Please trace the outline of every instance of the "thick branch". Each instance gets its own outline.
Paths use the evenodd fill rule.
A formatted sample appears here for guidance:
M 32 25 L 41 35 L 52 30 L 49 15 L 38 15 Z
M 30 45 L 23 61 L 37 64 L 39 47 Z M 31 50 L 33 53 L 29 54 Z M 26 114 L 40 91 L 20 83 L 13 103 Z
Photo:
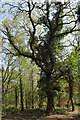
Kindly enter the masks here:
M 17 54 L 17 55 L 21 55 L 25 57 L 27 57 L 33 59 L 32 54 L 33 53 L 21 51 L 20 50 L 17 45 L 14 44 L 13 40 L 13 36 L 11 36 L 10 32 L 7 26 L 5 26 L 6 30 L 5 36 L 6 35 L 7 36 L 10 43 L 15 49 L 18 53 Z M 3 31 L 2 30 L 2 32 L 3 32 Z

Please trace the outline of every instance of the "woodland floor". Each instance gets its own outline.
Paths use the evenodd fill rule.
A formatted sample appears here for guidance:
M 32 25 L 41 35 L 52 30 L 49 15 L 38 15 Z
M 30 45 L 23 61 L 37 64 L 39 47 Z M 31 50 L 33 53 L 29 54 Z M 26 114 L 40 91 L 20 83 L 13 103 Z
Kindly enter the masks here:
M 55 113 L 54 115 L 46 116 L 44 116 L 44 112 L 43 111 L 39 111 L 35 110 L 37 111 L 25 111 L 21 112 L 20 110 L 20 112 L 16 111 L 17 112 L 10 113 L 3 117 L 1 120 L 80 120 L 80 112 L 79 111 L 69 112 L 62 114 L 58 113 L 58 114 Z

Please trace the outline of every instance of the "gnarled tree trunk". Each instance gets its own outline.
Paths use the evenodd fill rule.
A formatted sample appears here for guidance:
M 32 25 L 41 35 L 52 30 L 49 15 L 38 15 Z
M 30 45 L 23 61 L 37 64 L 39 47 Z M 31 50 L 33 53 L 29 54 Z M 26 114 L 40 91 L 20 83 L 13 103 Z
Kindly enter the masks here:
M 47 96 L 47 113 L 54 113 L 55 112 L 54 101 L 53 94 L 49 92 L 49 94 Z
M 54 98 L 53 91 L 50 86 L 51 76 L 51 74 L 49 72 L 46 76 L 46 88 L 47 102 L 47 110 L 46 108 L 48 115 L 50 113 L 54 113 L 55 111 L 54 102 Z

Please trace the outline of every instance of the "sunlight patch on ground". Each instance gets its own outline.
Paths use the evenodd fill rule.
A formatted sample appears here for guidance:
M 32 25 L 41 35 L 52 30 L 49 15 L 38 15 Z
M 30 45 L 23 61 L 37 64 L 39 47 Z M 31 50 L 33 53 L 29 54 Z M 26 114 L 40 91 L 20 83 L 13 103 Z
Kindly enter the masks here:
M 76 120 L 74 117 L 79 115 L 80 113 L 80 112 L 76 110 L 77 111 L 66 113 L 68 114 L 60 115 L 56 114 L 45 117 L 40 120 Z

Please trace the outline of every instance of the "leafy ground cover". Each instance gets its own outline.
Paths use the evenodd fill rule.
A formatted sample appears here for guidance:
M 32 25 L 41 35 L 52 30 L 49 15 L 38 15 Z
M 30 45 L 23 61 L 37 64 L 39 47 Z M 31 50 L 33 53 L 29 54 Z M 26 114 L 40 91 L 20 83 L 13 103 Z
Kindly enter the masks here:
M 56 115 L 56 113 L 52 115 L 52 114 L 48 116 L 45 115 L 45 111 L 43 110 L 29 110 L 25 111 L 17 111 L 10 113 L 9 113 L 1 119 L 4 120 L 80 120 L 80 112 L 77 110 L 73 112 L 58 113 Z

